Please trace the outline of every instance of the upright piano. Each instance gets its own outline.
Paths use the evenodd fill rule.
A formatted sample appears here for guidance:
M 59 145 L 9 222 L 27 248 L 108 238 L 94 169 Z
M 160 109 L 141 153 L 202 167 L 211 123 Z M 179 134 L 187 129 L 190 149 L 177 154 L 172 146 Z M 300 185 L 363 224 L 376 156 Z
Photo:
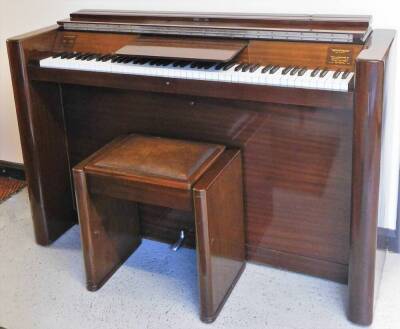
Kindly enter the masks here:
M 377 219 L 382 117 L 387 99 L 385 77 L 388 70 L 390 49 L 395 35 L 393 30 L 371 30 L 370 16 L 265 15 L 81 10 L 54 26 L 9 39 L 7 43 L 36 240 L 39 245 L 49 245 L 77 222 L 70 168 L 122 133 L 138 133 L 217 143 L 241 149 L 243 153 L 247 260 L 349 284 L 349 320 L 366 326 L 372 322 L 377 254 Z M 144 236 L 167 242 L 174 241 L 182 227 L 188 232 L 187 247 L 194 247 L 193 220 L 168 208 L 140 205 L 141 231 Z

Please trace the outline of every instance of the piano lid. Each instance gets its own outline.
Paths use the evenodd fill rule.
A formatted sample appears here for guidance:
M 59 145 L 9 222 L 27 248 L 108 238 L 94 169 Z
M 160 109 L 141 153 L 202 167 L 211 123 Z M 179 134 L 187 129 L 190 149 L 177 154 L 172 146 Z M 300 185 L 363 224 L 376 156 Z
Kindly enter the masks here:
M 329 42 L 364 43 L 370 32 L 371 16 L 360 16 L 302 15 L 247 14 L 213 13 L 158 12 L 95 10 L 81 10 L 70 14 L 70 18 L 57 23 L 67 30 L 76 30 L 99 31 L 129 33 L 157 34 L 162 35 L 176 35 L 257 39 L 296 40 Z

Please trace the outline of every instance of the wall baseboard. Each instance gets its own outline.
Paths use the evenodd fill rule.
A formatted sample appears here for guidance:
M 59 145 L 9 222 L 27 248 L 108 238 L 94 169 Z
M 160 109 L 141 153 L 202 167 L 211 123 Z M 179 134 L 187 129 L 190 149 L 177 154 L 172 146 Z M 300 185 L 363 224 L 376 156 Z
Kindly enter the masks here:
M 400 243 L 399 228 L 396 229 L 398 230 L 392 230 L 384 228 L 378 228 L 378 249 L 392 251 L 390 252 L 400 253 Z
M 15 163 L 6 161 L 0 160 L 0 176 L 14 178 L 20 180 L 25 180 L 25 174 L 24 165 L 19 163 Z

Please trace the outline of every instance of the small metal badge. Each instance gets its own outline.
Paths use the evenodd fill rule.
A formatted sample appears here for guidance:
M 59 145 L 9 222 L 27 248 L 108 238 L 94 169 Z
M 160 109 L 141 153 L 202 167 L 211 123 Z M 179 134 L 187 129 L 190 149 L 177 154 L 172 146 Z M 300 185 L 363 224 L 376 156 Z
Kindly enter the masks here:
M 336 48 L 330 47 L 332 48 L 328 48 L 327 63 L 327 64 L 340 65 L 352 65 L 353 53 L 352 49 L 340 48 Z

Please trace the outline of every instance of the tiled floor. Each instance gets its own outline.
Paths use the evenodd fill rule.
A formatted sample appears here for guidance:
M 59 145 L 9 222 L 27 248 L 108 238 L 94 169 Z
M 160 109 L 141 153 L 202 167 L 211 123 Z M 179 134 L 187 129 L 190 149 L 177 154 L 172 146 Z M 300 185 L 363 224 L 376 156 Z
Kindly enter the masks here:
M 146 241 L 102 289 L 94 293 L 85 290 L 83 268 L 81 256 L 78 226 L 74 227 L 51 247 L 39 247 L 34 242 L 26 189 L 19 193 L 0 205 L 0 325 L 8 329 L 92 329 L 180 328 L 201 329 L 227 328 L 320 329 L 361 328 L 348 322 L 345 315 L 346 295 L 346 286 L 324 280 L 253 264 L 249 264 L 235 289 L 216 322 L 210 325 L 202 324 L 198 318 L 195 253 L 190 250 L 181 250 L 177 253 L 170 252 L 167 245 Z M 388 254 L 373 328 L 386 329 L 400 329 L 400 255 Z

